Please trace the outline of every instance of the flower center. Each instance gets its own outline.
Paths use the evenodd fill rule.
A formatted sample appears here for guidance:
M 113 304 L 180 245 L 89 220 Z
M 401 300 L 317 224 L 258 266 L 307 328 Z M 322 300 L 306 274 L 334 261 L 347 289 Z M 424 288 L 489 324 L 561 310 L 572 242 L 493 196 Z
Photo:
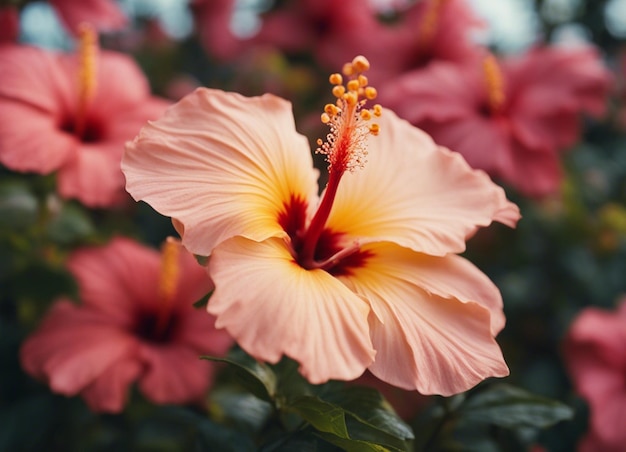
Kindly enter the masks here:
M 504 88 L 504 78 L 500 67 L 495 57 L 490 54 L 483 61 L 483 72 L 485 85 L 487 93 L 487 105 L 489 112 L 493 115 L 497 115 L 502 112 L 506 98 Z
M 365 108 L 367 101 L 375 99 L 377 95 L 376 89 L 368 85 L 368 79 L 363 73 L 369 69 L 369 63 L 365 57 L 359 55 L 350 63 L 346 63 L 343 68 L 343 75 L 337 73 L 331 75 L 329 80 L 333 87 L 332 92 L 336 99 L 335 104 L 326 104 L 320 120 L 331 128 L 324 142 L 319 138 L 316 152 L 325 155 L 328 166 L 329 178 L 322 200 L 306 231 L 295 239 L 294 247 L 298 262 L 304 268 L 322 268 L 327 269 L 335 265 L 342 259 L 359 250 L 356 244 L 340 250 L 320 262 L 318 246 L 321 236 L 325 229 L 326 222 L 330 214 L 340 181 L 346 171 L 352 172 L 364 166 L 367 161 L 366 139 L 368 135 L 378 135 L 379 125 L 371 122 L 372 118 L 380 116 L 382 111 L 381 105 L 376 105 L 371 109 Z M 349 80 L 343 85 L 343 76 Z
M 87 114 L 92 100 L 96 92 L 97 56 L 99 50 L 97 34 L 91 25 L 84 23 L 79 27 L 79 40 L 77 56 L 78 60 L 78 92 L 76 116 L 74 123 L 73 133 L 80 138 L 89 141 L 95 141 L 89 134 L 93 134 L 93 127 L 89 127 L 87 120 Z
M 172 315 L 173 302 L 179 280 L 179 263 L 180 245 L 179 241 L 169 236 L 162 247 L 161 270 L 158 289 L 158 307 L 156 311 L 154 330 L 156 335 L 161 335 L 168 329 Z

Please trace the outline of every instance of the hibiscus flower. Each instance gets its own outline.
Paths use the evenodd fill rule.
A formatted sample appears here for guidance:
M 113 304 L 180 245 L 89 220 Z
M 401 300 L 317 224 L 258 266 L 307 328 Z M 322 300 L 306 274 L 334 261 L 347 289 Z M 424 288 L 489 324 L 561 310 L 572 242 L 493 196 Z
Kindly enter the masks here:
M 78 282 L 81 304 L 65 299 L 57 300 L 39 327 L 23 344 L 20 355 L 22 366 L 29 374 L 48 383 L 52 391 L 69 396 L 80 394 L 94 411 L 120 412 L 125 405 L 129 386 L 136 380 L 144 396 L 158 404 L 195 402 L 202 399 L 211 382 L 213 371 L 212 363 L 199 360 L 199 355 L 208 353 L 218 355 L 224 354 L 233 341 L 225 332 L 214 329 L 214 319 L 205 312 L 193 308 L 192 304 L 213 287 L 210 280 L 192 256 L 184 251 L 178 242 L 171 240 L 164 245 L 163 255 L 128 239 L 117 238 L 105 247 L 79 249 L 69 257 L 68 268 Z
M 597 117 L 605 111 L 606 100 L 610 87 L 610 76 L 592 47 L 573 48 L 537 48 L 520 57 L 497 61 L 493 56 L 486 56 L 482 64 L 469 68 L 443 62 L 434 63 L 428 68 L 406 74 L 385 85 L 380 94 L 382 99 L 402 117 L 431 134 L 436 142 L 463 154 L 472 167 L 482 169 L 510 184 L 525 195 L 538 197 L 557 192 L 562 178 L 559 153 L 576 142 L 580 137 L 582 111 Z
M 616 312 L 611 312 L 592 307 L 583 310 L 570 327 L 565 343 L 565 357 L 576 391 L 588 401 L 590 408 L 590 430 L 579 446 L 579 452 L 607 451 L 607 452 L 623 450 L 626 439 L 626 431 L 624 427 L 624 419 L 626 415 L 626 340 L 626 298 L 620 304 Z
M 56 172 L 59 195 L 65 198 L 76 198 L 89 207 L 107 207 L 125 200 L 124 179 L 119 167 L 124 143 L 133 137 L 147 120 L 158 117 L 170 103 L 151 96 L 147 81 L 133 60 L 122 54 L 98 50 L 95 34 L 89 28 L 85 28 L 78 55 L 60 54 L 28 46 L 8 45 L 0 47 L 0 163 L 15 171 L 48 174 Z
M 238 94 L 200 88 L 166 111 L 163 117 L 143 128 L 138 137 L 128 145 L 122 163 L 129 193 L 174 219 L 185 247 L 197 255 L 209 256 L 208 271 L 216 286 L 207 309 L 217 317 L 216 326 L 226 328 L 243 349 L 258 359 L 274 363 L 284 354 L 300 362 L 300 372 L 314 384 L 333 379 L 353 380 L 368 369 L 380 379 L 403 388 L 447 395 L 463 391 L 487 377 L 508 375 L 508 370 L 494 337 L 505 323 L 499 291 L 482 272 L 456 253 L 464 252 L 466 237 L 495 220 L 514 225 L 520 213 L 483 172 L 472 170 L 460 155 L 439 147 L 424 133 L 377 105 L 368 110 L 364 103 L 377 95 L 363 74 L 369 63 L 361 56 L 344 66 L 345 85 L 340 74 L 331 75 L 336 103 L 326 105 L 321 120 L 330 126 L 330 134 L 317 150 L 328 158 L 328 184 L 320 198 L 307 139 L 296 132 L 290 103 L 270 94 L 249 99 Z
M 16 7 L 12 6 L 4 6 L 0 8 L 0 43 L 14 42 L 17 40 L 19 33 L 19 13 Z

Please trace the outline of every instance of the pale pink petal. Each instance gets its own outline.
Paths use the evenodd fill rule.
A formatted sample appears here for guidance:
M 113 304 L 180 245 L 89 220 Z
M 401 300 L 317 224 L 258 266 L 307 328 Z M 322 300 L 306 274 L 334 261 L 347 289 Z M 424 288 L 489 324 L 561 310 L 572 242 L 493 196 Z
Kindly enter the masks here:
M 178 327 L 173 338 L 174 342 L 187 345 L 197 351 L 199 355 L 223 356 L 235 342 L 225 329 L 215 329 L 215 317 L 210 314 L 203 308 L 194 308 L 194 310 L 179 315 L 178 323 Z
M 78 150 L 80 143 L 75 136 L 60 130 L 59 124 L 61 119 L 28 104 L 0 99 L 0 163 L 15 171 L 49 174 L 64 165 Z M 33 133 L 36 129 L 37 133 Z
M 162 346 L 147 344 L 142 344 L 140 357 L 145 366 L 145 374 L 140 378 L 139 385 L 140 389 L 147 398 L 159 404 L 186 403 L 201 399 L 211 382 L 213 371 L 211 363 L 201 360 L 199 353 L 187 347 L 178 345 L 166 345 Z
M 502 298 L 498 289 L 490 279 L 467 259 L 454 255 L 439 257 L 418 253 L 391 243 L 378 243 L 363 247 L 364 253 L 372 253 L 376 258 L 366 264 L 367 269 L 379 268 L 383 273 L 388 274 L 419 287 L 429 294 L 442 298 L 453 299 L 466 303 L 471 302 L 477 303 L 488 310 L 491 316 L 491 332 L 494 336 L 503 329 L 505 323 Z M 358 279 L 359 272 L 364 270 L 356 270 Z
M 253 98 L 246 98 L 238 94 L 200 88 L 167 110 L 163 117 L 145 127 L 134 141 L 128 144 L 122 163 L 127 182 L 126 188 L 136 200 L 144 200 L 162 214 L 176 218 L 184 227 L 183 245 L 192 252 L 201 255 L 209 255 L 217 244 L 239 234 L 257 241 L 274 236 L 286 237 L 286 233 L 279 223 L 279 216 L 294 202 L 315 201 L 317 190 L 317 172 L 312 169 L 312 160 L 306 139 L 296 132 L 290 103 L 271 95 Z
M 217 247 L 209 263 L 209 272 L 216 285 L 216 289 L 208 304 L 208 311 L 217 317 L 216 327 L 226 328 L 242 348 L 258 359 L 275 363 L 285 354 L 299 362 L 301 373 L 314 385 L 332 379 L 350 380 L 358 377 L 373 360 L 374 354 L 369 337 L 367 321 L 369 306 L 331 275 L 321 270 L 305 270 L 296 263 L 283 240 L 272 238 L 260 243 L 236 237 Z
M 98 378 L 114 363 L 121 359 L 131 356 L 136 353 L 136 340 L 110 321 L 107 315 L 96 310 L 79 308 L 68 301 L 61 301 L 55 304 L 38 330 L 24 342 L 20 352 L 22 366 L 30 374 L 38 378 L 47 380 L 53 391 L 66 395 L 75 395 Z
M 369 368 L 372 373 L 386 382 L 405 389 L 416 390 L 423 394 L 438 394 L 447 396 L 467 390 L 486 378 L 506 376 L 509 372 L 499 347 L 493 337 L 493 331 L 499 329 L 503 322 L 497 289 L 473 267 L 458 259 L 425 257 L 391 244 L 378 244 L 363 249 L 372 252 L 365 266 L 351 269 L 351 274 L 341 277 L 353 290 L 371 303 L 373 311 L 370 322 L 372 340 L 377 353 L 375 361 Z M 450 274 L 436 274 L 449 270 Z M 420 275 L 421 271 L 432 273 Z M 455 298 L 460 293 L 463 299 Z M 428 264 L 434 265 L 429 271 Z
M 88 22 L 100 31 L 109 31 L 122 29 L 127 24 L 127 19 L 115 0 L 50 0 L 50 2 L 55 8 L 61 19 L 66 26 L 72 33 L 77 34 L 80 23 Z
M 493 183 L 485 173 L 471 169 L 459 154 L 437 146 L 426 134 L 400 119 L 391 111 L 385 110 L 380 120 L 380 136 L 366 139 L 369 146 L 368 162 L 363 169 L 343 176 L 327 225 L 328 229 L 345 233 L 362 241 L 390 241 L 417 251 L 435 255 L 463 252 L 465 248 L 465 238 L 479 226 L 488 226 L 502 207 L 502 189 Z
M 121 203 L 126 197 L 124 190 L 124 178 L 119 166 L 120 160 L 111 155 L 111 144 L 99 144 L 93 145 L 83 144 L 74 158 L 61 168 L 58 173 L 58 191 L 62 197 L 70 199 L 77 199 L 86 206 L 93 207 L 106 207 Z M 118 147 L 122 148 L 121 142 Z
M 143 369 L 141 363 L 135 358 L 130 359 L 121 359 L 114 363 L 101 374 L 100 377 L 87 386 L 81 393 L 87 404 L 93 412 L 99 412 L 118 413 L 123 410 L 127 400 L 130 386 L 141 374 Z
M 123 325 L 127 328 L 131 327 L 137 315 L 136 308 L 147 309 L 154 306 L 157 296 L 158 281 L 160 265 L 160 258 L 157 252 L 142 246 L 131 240 L 123 238 L 115 238 L 105 247 L 82 248 L 74 252 L 68 260 L 68 267 L 77 280 L 83 304 L 106 314 L 107 322 Z

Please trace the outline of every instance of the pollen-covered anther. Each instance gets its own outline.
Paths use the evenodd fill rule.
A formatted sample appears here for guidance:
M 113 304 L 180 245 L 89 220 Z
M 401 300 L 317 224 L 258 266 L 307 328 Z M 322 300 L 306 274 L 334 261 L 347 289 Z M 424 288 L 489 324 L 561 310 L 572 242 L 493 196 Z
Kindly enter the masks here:
M 372 100 L 376 98 L 377 96 L 377 92 L 376 88 L 369 86 L 367 88 L 366 86 L 364 93 L 365 97 L 369 100 Z
M 380 104 L 375 104 L 372 109 L 373 111 L 374 116 L 379 117 L 382 115 L 382 108 Z
M 359 73 L 362 72 L 366 71 L 370 69 L 370 63 L 364 56 L 360 55 L 354 58 L 351 64 L 355 71 Z
M 375 98 L 378 93 L 374 87 L 369 86 L 369 80 L 362 72 L 367 71 L 371 65 L 364 56 L 359 56 L 343 66 L 343 76 L 337 73 L 330 75 L 329 82 L 333 85 L 332 92 L 336 99 L 336 104 L 326 104 L 320 120 L 329 126 L 330 130 L 325 141 L 317 140 L 317 152 L 325 155 L 331 171 L 337 174 L 363 167 L 367 160 L 366 141 L 367 135 L 376 135 L 380 132 L 378 124 L 369 124 L 373 116 L 380 116 L 381 111 L 380 106 L 371 110 L 366 107 L 367 102 Z
M 495 57 L 490 54 L 483 61 L 483 70 L 488 99 L 488 104 L 492 113 L 499 113 L 504 105 L 505 101 L 504 81 L 501 69 Z
M 337 73 L 334 73 L 329 76 L 329 82 L 333 85 L 342 85 L 343 81 L 343 78 L 341 74 Z

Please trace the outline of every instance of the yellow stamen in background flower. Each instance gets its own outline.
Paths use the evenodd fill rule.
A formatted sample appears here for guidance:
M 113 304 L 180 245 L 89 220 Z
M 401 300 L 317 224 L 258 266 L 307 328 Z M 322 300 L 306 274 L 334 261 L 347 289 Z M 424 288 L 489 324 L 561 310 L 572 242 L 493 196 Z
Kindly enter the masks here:
M 352 171 L 363 166 L 366 162 L 365 137 L 369 134 L 377 135 L 379 128 L 377 124 L 366 124 L 374 116 L 380 116 L 381 110 L 370 110 L 365 108 L 366 101 L 375 99 L 377 95 L 376 89 L 368 85 L 368 78 L 362 73 L 369 69 L 370 65 L 367 59 L 362 56 L 357 56 L 353 61 L 344 65 L 343 70 L 344 76 L 348 79 L 344 86 L 342 76 L 338 73 L 330 75 L 329 80 L 333 85 L 332 93 L 337 99 L 336 105 L 327 104 L 321 116 L 321 121 L 330 126 L 330 132 L 326 137 L 326 142 L 321 142 L 316 152 L 326 155 L 330 173 L 334 172 L 341 174 L 347 170 Z
M 180 269 L 179 266 L 179 258 L 181 246 L 180 241 L 172 237 L 168 237 L 162 246 L 161 253 L 161 270 L 158 289 L 158 300 L 159 306 L 156 327 L 156 333 L 162 333 L 167 326 L 171 314 L 172 304 L 178 286 Z
M 495 57 L 490 54 L 483 61 L 483 70 L 486 88 L 487 92 L 489 109 L 495 114 L 500 113 L 505 101 L 504 80 L 501 69 Z
M 418 29 L 418 43 L 421 48 L 427 47 L 431 44 L 434 37 L 439 26 L 441 13 L 442 8 L 447 0 L 425 0 L 429 3 L 425 6 L 425 11 Z
M 78 34 L 78 88 L 77 111 L 75 123 L 74 133 L 80 137 L 85 133 L 86 123 L 86 117 L 89 105 L 96 92 L 97 56 L 99 49 L 97 33 L 91 25 L 83 22 L 79 27 Z

